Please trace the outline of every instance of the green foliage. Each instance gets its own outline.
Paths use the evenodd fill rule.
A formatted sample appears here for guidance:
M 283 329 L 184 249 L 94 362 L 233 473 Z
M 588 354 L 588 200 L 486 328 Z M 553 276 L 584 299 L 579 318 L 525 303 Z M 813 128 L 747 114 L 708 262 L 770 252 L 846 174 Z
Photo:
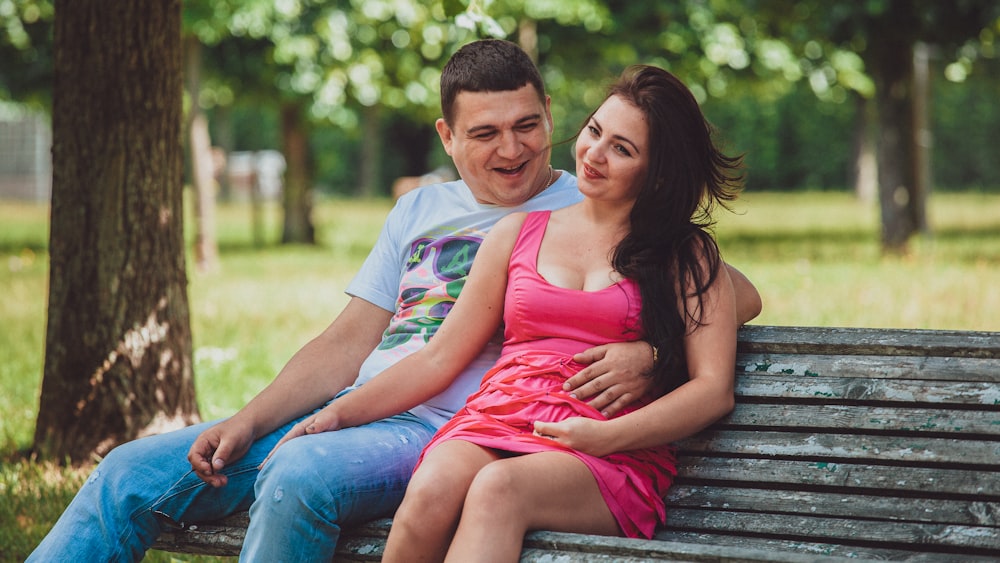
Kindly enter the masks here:
M 773 100 L 761 101 L 743 93 L 707 101 L 703 109 L 730 153 L 745 154 L 747 185 L 748 190 L 843 189 L 847 187 L 847 175 L 852 165 L 855 107 L 850 104 L 819 102 L 804 84 L 800 84 L 785 95 Z
M 51 97 L 50 85 L 52 77 L 52 24 L 54 12 L 53 2 L 49 0 L 0 0 L 0 100 L 12 99 L 38 106 L 47 106 Z
M 939 79 L 935 81 L 932 97 L 935 110 L 932 117 L 934 189 L 958 190 L 963 189 L 986 190 L 1000 186 L 1000 168 L 997 164 L 996 132 L 1000 130 L 1000 83 L 995 78 L 1000 75 L 1000 59 L 988 59 L 977 62 L 978 71 L 968 76 L 958 83 Z

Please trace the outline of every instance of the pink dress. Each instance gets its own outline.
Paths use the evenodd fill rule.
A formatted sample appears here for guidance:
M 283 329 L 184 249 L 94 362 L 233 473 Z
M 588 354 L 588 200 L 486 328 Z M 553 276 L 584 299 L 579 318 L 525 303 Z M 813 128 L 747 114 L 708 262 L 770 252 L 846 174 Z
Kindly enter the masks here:
M 627 537 L 651 537 L 657 525 L 665 520 L 663 497 L 676 475 L 674 446 L 620 452 L 599 458 L 576 451 L 532 433 L 534 420 L 554 421 L 581 416 L 604 421 L 603 414 L 561 390 L 563 382 L 586 366 L 573 362 L 572 355 L 597 345 L 643 338 L 639 315 L 640 297 L 638 286 L 629 278 L 599 291 L 591 292 L 555 287 L 539 275 L 535 265 L 550 213 L 546 211 L 528 214 L 511 255 L 505 302 L 505 339 L 503 352 L 495 367 L 485 374 L 480 390 L 469 397 L 466 406 L 440 429 L 425 449 L 425 453 L 444 440 L 461 439 L 489 448 L 516 453 L 562 451 L 581 459 L 594 474 L 603 497 Z M 649 400 L 631 404 L 622 414 L 640 407 Z

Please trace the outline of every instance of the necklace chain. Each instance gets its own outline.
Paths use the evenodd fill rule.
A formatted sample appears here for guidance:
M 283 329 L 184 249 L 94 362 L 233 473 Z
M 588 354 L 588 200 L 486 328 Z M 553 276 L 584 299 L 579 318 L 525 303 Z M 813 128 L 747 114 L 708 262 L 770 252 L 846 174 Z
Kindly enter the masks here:
M 550 165 L 548 169 L 548 178 L 545 187 L 547 188 L 551 186 L 553 184 L 554 180 L 553 175 L 554 177 L 554 172 L 552 166 Z

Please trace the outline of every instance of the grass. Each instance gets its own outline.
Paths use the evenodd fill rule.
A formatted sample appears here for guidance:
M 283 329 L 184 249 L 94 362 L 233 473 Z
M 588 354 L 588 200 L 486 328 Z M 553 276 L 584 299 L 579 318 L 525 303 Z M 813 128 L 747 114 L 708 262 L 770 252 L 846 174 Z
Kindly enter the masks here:
M 839 193 L 790 194 L 748 193 L 737 203 L 737 214 L 722 214 L 717 232 L 725 258 L 752 278 L 764 299 L 764 310 L 756 322 L 760 324 L 986 330 L 1000 330 L 1000 245 L 1000 196 L 973 194 L 937 194 L 930 203 L 931 234 L 914 238 L 910 254 L 904 257 L 883 257 L 878 240 L 879 224 L 877 208 Z
M 720 212 L 717 233 L 726 259 L 746 273 L 760 289 L 765 306 L 758 324 L 1000 330 L 1000 194 L 935 194 L 930 205 L 933 235 L 917 237 L 907 257 L 883 257 L 878 246 L 878 209 L 840 193 L 748 193 L 736 203 L 736 214 Z M 205 275 L 189 267 L 191 312 L 199 402 L 203 419 L 230 415 L 267 384 L 297 348 L 325 327 L 347 301 L 342 291 L 368 251 L 389 208 L 389 202 L 321 201 L 315 215 L 321 244 L 316 247 L 266 245 L 254 247 L 249 208 L 236 204 L 219 208 L 220 271 Z M 47 273 L 47 206 L 5 202 L 0 203 L 0 314 L 0 482 L 0 562 L 21 561 L 46 532 L 82 482 L 90 468 L 67 468 L 25 460 L 19 453 L 30 447 L 42 371 Z M 269 242 L 278 239 L 280 211 L 272 206 L 263 212 L 263 233 Z M 151 552 L 145 560 L 155 562 L 229 560 Z

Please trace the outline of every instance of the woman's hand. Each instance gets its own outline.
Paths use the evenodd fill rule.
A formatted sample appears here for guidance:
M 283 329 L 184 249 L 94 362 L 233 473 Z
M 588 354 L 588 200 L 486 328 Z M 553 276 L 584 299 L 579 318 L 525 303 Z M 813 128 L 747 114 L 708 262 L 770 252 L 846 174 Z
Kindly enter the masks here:
M 599 457 L 614 453 L 614 449 L 609 447 L 609 441 L 603 436 L 602 431 L 605 427 L 606 422 L 583 417 L 573 417 L 557 422 L 535 421 L 533 434 L 550 439 L 568 447 L 587 454 Z
M 269 460 L 273 455 L 277 449 L 290 440 L 309 434 L 316 434 L 331 431 L 335 431 L 339 429 L 339 418 L 334 401 L 312 415 L 307 417 L 292 427 L 279 441 L 268 454 L 258 468 L 262 468 Z

